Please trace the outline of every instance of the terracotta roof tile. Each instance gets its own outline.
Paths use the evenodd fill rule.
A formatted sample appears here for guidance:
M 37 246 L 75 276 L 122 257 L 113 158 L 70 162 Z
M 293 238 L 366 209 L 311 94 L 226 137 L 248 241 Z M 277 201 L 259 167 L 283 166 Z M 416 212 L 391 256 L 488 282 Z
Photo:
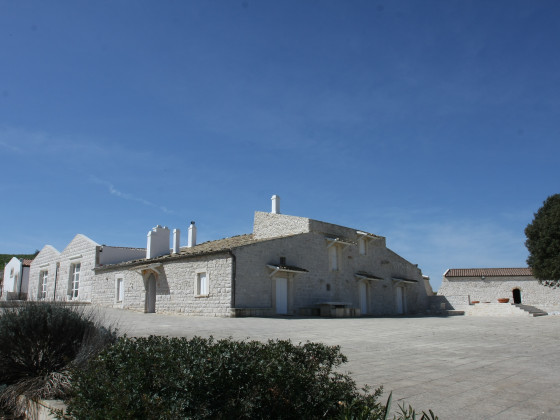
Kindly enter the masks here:
M 120 263 L 96 267 L 96 269 L 113 268 L 121 266 L 136 265 L 146 263 L 165 262 L 185 258 L 217 253 L 221 252 L 225 252 L 239 247 L 278 238 L 255 239 L 252 234 L 245 234 L 202 243 L 189 248 L 190 247 L 181 247 L 178 254 L 167 254 L 162 256 L 149 259 L 144 258 Z
M 22 264 L 24 266 L 30 266 L 30 264 L 31 264 L 33 260 L 31 259 L 23 259 Z
M 443 275 L 446 277 L 496 277 L 519 276 L 532 276 L 532 272 L 530 268 L 471 268 L 469 269 L 450 269 Z

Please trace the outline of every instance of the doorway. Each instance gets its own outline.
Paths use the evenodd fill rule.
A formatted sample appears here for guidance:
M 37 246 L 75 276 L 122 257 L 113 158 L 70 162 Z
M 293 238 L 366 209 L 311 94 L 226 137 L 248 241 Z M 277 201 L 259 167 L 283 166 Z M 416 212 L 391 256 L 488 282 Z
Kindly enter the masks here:
M 155 276 L 152 272 L 148 278 L 146 282 L 145 308 L 145 313 L 155 313 L 156 303 L 156 281 Z
M 514 304 L 521 304 L 521 293 L 520 289 L 516 288 L 517 289 L 513 289 L 512 294 L 513 292 L 513 300 Z
M 367 285 L 365 282 L 361 281 L 359 283 L 359 299 L 361 315 L 365 315 L 368 313 L 367 294 Z
M 288 285 L 287 278 L 283 277 L 276 277 L 276 288 L 275 286 L 276 296 L 275 300 L 276 302 L 276 313 L 284 315 L 288 314 Z
M 401 315 L 406 313 L 406 297 L 404 292 L 404 288 L 402 286 L 398 286 L 396 289 L 396 304 L 397 314 Z

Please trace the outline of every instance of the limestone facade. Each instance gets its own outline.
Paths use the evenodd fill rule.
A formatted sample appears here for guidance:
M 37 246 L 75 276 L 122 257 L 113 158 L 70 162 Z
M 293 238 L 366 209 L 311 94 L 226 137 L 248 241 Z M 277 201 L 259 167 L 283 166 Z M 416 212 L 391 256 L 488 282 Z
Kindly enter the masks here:
M 93 285 L 94 267 L 106 264 L 113 264 L 121 261 L 134 259 L 145 255 L 145 249 L 102 246 L 84 235 L 78 233 L 62 252 L 58 252 L 53 246 L 47 245 L 43 248 L 32 262 L 30 267 L 28 300 L 34 300 L 83 301 L 92 302 L 92 293 L 97 292 L 97 287 Z
M 150 312 L 147 306 L 150 276 L 155 278 L 155 311 L 160 312 L 168 312 L 187 313 L 192 315 L 219 316 L 225 317 L 230 316 L 231 300 L 232 258 L 227 252 L 207 255 L 196 256 L 186 259 L 171 259 L 165 263 L 141 264 L 119 265 L 115 267 L 98 268 L 95 278 L 95 292 L 92 296 L 92 303 L 105 306 L 134 310 L 144 312 Z M 205 273 L 208 286 L 208 293 L 200 293 L 197 289 L 197 282 L 201 273 Z M 122 279 L 123 292 L 119 297 L 119 279 Z
M 273 213 L 255 212 L 253 233 L 182 248 L 179 253 L 104 266 L 95 268 L 91 301 L 96 304 L 148 312 L 173 312 L 191 315 L 217 316 L 272 315 L 278 314 L 295 315 L 318 314 L 326 307 L 347 315 L 386 315 L 421 312 L 428 307 L 425 280 L 417 266 L 409 262 L 386 247 L 385 238 L 354 229 L 299 217 Z
M 42 299 L 53 300 L 55 292 L 55 281 L 54 281 L 57 270 L 58 262 L 60 258 L 60 252 L 50 245 L 45 245 L 32 262 L 30 268 L 30 275 L 28 300 L 38 300 Z

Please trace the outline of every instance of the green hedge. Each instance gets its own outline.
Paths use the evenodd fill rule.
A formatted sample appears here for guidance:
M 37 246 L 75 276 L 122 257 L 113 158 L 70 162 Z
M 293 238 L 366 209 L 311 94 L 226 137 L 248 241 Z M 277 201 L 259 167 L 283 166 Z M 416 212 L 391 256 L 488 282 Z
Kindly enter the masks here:
M 343 416 L 350 418 L 353 413 L 370 413 L 380 417 L 384 407 L 377 402 L 380 390 L 372 394 L 357 391 L 355 382 L 348 376 L 334 370 L 347 360 L 340 352 L 340 348 L 314 343 L 295 345 L 288 341 L 277 340 L 264 343 L 253 341 L 216 340 L 196 337 L 192 339 L 151 336 L 147 338 L 122 338 L 104 351 L 84 369 L 73 372 L 73 394 L 68 403 L 68 413 L 78 419 L 145 419 L 218 418 L 225 419 L 248 418 L 307 419 Z

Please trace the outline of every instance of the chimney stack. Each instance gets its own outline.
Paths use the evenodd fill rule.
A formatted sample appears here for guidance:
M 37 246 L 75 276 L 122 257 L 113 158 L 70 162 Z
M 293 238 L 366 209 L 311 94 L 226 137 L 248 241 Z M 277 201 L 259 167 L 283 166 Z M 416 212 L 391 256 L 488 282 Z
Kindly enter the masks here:
M 158 225 L 147 234 L 147 241 L 146 258 L 149 259 L 164 255 L 168 255 L 170 252 L 169 246 L 170 238 L 170 232 L 168 228 L 164 226 Z
M 271 213 L 274 214 L 280 214 L 280 198 L 278 195 L 274 195 L 271 197 L 272 203 L 272 208 Z
M 190 248 L 196 245 L 196 235 L 197 229 L 194 221 L 191 221 L 191 223 L 188 229 L 188 245 L 186 245 Z
M 173 254 L 178 254 L 180 251 L 180 229 L 174 229 L 173 232 Z

